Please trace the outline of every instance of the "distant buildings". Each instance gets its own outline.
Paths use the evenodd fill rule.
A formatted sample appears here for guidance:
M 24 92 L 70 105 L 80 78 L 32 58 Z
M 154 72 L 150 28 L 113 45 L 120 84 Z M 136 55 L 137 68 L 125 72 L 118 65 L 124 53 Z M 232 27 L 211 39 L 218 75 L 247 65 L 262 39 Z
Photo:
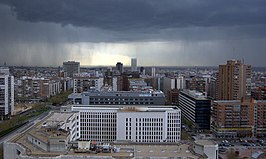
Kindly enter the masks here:
M 90 91 L 88 92 L 84 92 L 80 94 L 76 93 L 71 94 L 68 98 L 75 104 L 88 105 L 164 105 L 165 103 L 165 97 L 163 92 L 159 91 L 142 91 L 138 92 L 124 91 L 112 91 L 108 92 L 98 91 Z
M 100 77 L 94 77 L 80 76 L 76 76 L 74 77 L 73 78 L 74 82 L 73 93 L 80 93 L 85 92 L 91 90 L 96 90 L 100 91 L 102 87 L 104 84 L 104 78 Z
M 156 69 L 157 68 L 153 67 L 151 69 L 151 76 L 154 77 L 156 76 Z
M 180 90 L 178 89 L 171 89 L 173 90 L 168 90 L 167 93 L 166 103 L 172 105 L 178 105 L 179 103 L 179 94 Z
M 123 141 L 128 141 L 144 143 L 165 142 L 176 142 L 180 141 L 181 137 L 181 110 L 173 107 L 167 107 L 161 106 L 157 107 L 153 106 L 149 107 L 135 107 L 131 105 L 125 107 L 111 106 L 87 106 L 73 105 L 72 110 L 80 112 L 80 131 L 81 135 L 80 140 L 104 142 Z
M 137 58 L 131 58 L 131 71 L 134 72 L 138 71 L 137 68 Z
M 224 65 L 219 65 L 218 81 L 217 90 L 217 100 L 239 100 L 242 98 L 250 98 L 251 94 L 251 66 L 245 64 L 238 60 L 230 60 Z
M 76 74 L 79 74 L 80 72 L 80 62 L 70 61 L 66 62 L 63 62 L 63 69 L 67 72 L 67 76 L 69 77 L 73 77 L 75 73 Z
M 200 78 L 195 77 L 191 78 L 185 80 L 186 89 L 193 90 L 195 90 L 199 92 L 207 94 L 205 93 L 207 93 L 206 86 L 206 82 L 204 78 Z
M 15 90 L 15 95 L 17 100 L 39 100 L 46 99 L 59 93 L 62 91 L 65 91 L 71 88 L 71 82 L 73 82 L 72 80 L 68 79 L 69 80 L 66 79 L 60 80 L 56 78 L 54 79 L 45 78 L 43 77 L 39 78 L 35 77 L 31 77 L 23 76 L 23 77 L 16 79 L 15 84 L 16 92 Z
M 167 93 L 167 91 L 174 89 L 184 89 L 184 79 L 181 75 L 180 77 L 163 77 L 163 91 L 166 95 Z
M 13 115 L 14 109 L 14 78 L 13 76 L 9 74 L 9 69 L 7 68 L 0 68 L 0 120 L 6 119 Z
M 179 96 L 179 108 L 180 108 L 182 112 L 182 116 L 188 121 L 198 130 L 209 130 L 210 128 L 211 102 L 212 101 L 208 99 L 199 92 L 187 90 L 182 90 L 184 91 L 180 91 Z
M 257 88 L 252 90 L 251 95 L 252 93 L 252 98 L 256 99 L 257 100 L 266 100 L 266 85 L 263 87 L 259 87 Z

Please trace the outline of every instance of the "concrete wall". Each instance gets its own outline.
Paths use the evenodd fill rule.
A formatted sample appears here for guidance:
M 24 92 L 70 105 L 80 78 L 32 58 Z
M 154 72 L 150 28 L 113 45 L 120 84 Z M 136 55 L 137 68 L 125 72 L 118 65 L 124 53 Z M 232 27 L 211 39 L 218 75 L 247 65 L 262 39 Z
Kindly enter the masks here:
M 49 151 L 49 147 L 48 147 L 47 143 L 46 143 L 42 141 L 37 138 L 34 137 L 29 134 L 27 137 L 28 141 L 34 145 L 35 145 L 40 148 L 46 151 Z
M 208 157 L 208 159 L 218 159 L 218 145 L 206 145 L 204 148 L 204 152 Z
M 4 159 L 15 159 L 20 157 L 18 156 L 25 153 L 25 149 L 19 145 L 15 143 L 12 143 L 7 142 L 3 143 L 3 145 Z

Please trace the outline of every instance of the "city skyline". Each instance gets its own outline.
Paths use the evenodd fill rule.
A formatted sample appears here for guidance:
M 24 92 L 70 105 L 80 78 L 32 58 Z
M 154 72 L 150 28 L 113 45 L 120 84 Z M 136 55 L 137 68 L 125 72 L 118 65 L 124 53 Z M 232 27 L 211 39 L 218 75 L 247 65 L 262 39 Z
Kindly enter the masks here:
M 246 64 L 265 67 L 266 34 L 265 30 L 266 24 L 266 2 L 261 0 L 250 1 L 246 0 L 230 2 L 205 0 L 201 1 L 158 1 L 140 0 L 134 1 L 130 0 L 122 1 L 77 1 L 48 1 L 32 0 L 26 1 L 0 0 L 0 16 L 1 20 L 0 31 L 0 56 L 1 54 L 0 65 L 4 64 L 20 66 L 61 66 L 64 61 L 79 61 L 81 66 L 112 66 L 121 61 L 126 66 L 130 66 L 131 57 L 137 57 L 139 66 L 217 66 L 229 59 L 244 59 Z

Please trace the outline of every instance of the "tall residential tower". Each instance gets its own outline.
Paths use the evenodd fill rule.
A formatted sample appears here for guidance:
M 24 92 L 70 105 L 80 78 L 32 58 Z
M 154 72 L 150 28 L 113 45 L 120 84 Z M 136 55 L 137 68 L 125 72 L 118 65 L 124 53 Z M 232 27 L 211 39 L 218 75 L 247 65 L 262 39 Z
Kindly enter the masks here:
M 9 74 L 9 69 L 7 68 L 0 68 L 0 119 L 2 120 L 8 118 L 13 114 L 14 110 L 14 77 Z
M 218 81 L 217 86 L 217 99 L 220 100 L 239 100 L 242 98 L 249 98 L 251 94 L 251 66 L 243 63 L 239 60 L 229 60 L 226 65 L 219 65 Z

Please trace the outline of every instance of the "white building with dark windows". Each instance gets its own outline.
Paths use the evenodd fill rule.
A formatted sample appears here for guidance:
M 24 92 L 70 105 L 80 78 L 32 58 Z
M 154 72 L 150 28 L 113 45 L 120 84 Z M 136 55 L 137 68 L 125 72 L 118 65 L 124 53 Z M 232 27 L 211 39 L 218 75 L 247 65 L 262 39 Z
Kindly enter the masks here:
M 181 125 L 181 112 L 179 109 L 167 108 L 143 108 L 128 107 L 121 109 L 117 112 L 117 140 L 126 140 L 136 142 L 142 142 L 146 143 L 155 142 L 176 142 L 180 141 L 181 131 L 180 129 Z
M 14 76 L 11 76 L 9 73 L 9 69 L 7 68 L 0 68 L 0 119 L 2 120 L 8 118 L 12 115 L 13 115 L 14 109 Z
M 181 137 L 181 113 L 180 109 L 174 107 L 160 106 L 151 106 L 149 107 L 145 106 L 141 107 L 127 106 L 91 106 L 73 105 L 71 110 L 80 112 L 80 140 L 90 140 L 100 142 L 127 141 L 148 143 L 155 142 L 176 142 L 180 141 Z

